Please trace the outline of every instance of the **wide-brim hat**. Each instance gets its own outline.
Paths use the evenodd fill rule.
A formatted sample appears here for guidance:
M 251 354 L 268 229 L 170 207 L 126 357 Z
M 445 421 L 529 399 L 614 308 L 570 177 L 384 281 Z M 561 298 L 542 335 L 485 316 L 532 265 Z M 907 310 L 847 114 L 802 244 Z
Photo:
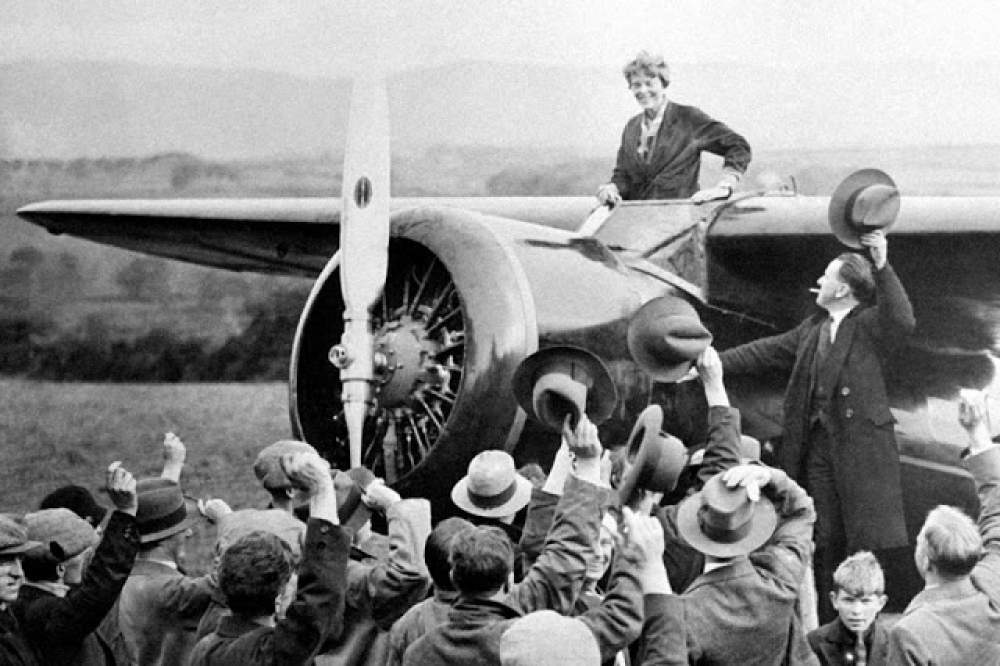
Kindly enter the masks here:
M 602 423 L 609 418 L 618 402 L 617 387 L 607 367 L 601 359 L 589 351 L 574 346 L 556 346 L 539 350 L 523 360 L 515 372 L 512 382 L 512 389 L 519 404 L 528 415 L 555 431 L 561 430 L 566 413 L 582 411 L 594 425 Z
M 533 484 L 516 472 L 513 459 L 508 453 L 500 450 L 487 450 L 481 452 L 470 461 L 467 475 L 458 481 L 452 489 L 451 498 L 454 504 L 466 513 L 486 518 L 497 518 L 515 514 L 530 502 Z
M 855 249 L 861 248 L 860 235 L 879 229 L 886 230 L 896 222 L 900 207 L 900 195 L 894 181 L 885 173 L 877 169 L 867 168 L 852 173 L 839 184 L 830 199 L 828 214 L 829 223 L 834 234 L 841 243 Z
M 629 322 L 627 336 L 628 349 L 634 361 L 657 382 L 674 382 L 684 377 L 697 359 L 712 342 L 712 334 L 703 326 L 696 310 L 683 298 L 668 295 L 652 299 L 643 305 L 632 317 Z
M 777 514 L 773 503 L 763 495 L 758 501 L 751 502 L 744 487 L 728 488 L 722 480 L 722 472 L 710 479 L 701 490 L 684 499 L 677 509 L 677 528 L 680 535 L 689 545 L 706 555 L 721 558 L 728 558 L 748 554 L 765 544 L 774 532 L 777 524 Z
M 663 409 L 658 405 L 651 405 L 640 414 L 629 436 L 626 453 L 630 466 L 619 487 L 619 497 L 623 505 L 627 505 L 637 490 L 641 489 L 665 493 L 671 492 L 675 487 L 687 460 L 686 448 L 680 440 L 664 432 L 662 427 L 664 418 Z
M 138 508 L 136 518 L 142 544 L 165 539 L 189 528 L 198 517 L 197 512 L 188 509 L 189 502 L 183 494 L 180 485 L 170 479 L 156 478 L 145 478 L 137 481 Z
M 9 514 L 0 514 L 0 556 L 22 555 L 43 545 L 39 542 L 29 540 L 27 527 L 22 517 Z
M 97 544 L 99 539 L 93 526 L 86 520 L 67 508 L 53 508 L 25 514 L 25 520 L 28 530 L 28 539 L 39 543 L 38 547 L 27 552 L 27 557 L 59 563 L 69 560 Z

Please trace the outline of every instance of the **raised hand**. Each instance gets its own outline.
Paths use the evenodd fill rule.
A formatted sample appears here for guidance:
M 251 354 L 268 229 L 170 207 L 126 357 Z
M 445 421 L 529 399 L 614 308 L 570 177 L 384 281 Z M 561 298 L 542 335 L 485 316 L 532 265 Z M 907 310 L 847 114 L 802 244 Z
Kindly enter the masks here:
M 596 197 L 601 204 L 613 207 L 618 205 L 623 200 L 617 187 L 614 183 L 608 183 L 601 186 L 596 193 Z
M 114 461 L 108 467 L 106 473 L 106 492 L 117 510 L 130 515 L 136 516 L 138 505 L 136 485 L 136 481 L 132 474 L 122 466 L 121 461 Z
M 887 238 L 882 230 L 876 230 L 860 235 L 859 240 L 862 245 L 868 249 L 874 264 L 877 269 L 883 268 L 887 262 Z
M 333 483 L 329 463 L 317 454 L 313 453 L 295 453 L 282 455 L 281 464 L 283 470 L 295 487 L 305 492 L 308 497 L 312 497 L 321 492 L 328 492 L 333 493 Z
M 377 478 L 368 485 L 364 492 L 362 500 L 369 508 L 384 512 L 391 506 L 401 500 L 400 495 L 394 490 L 386 485 L 383 479 Z
M 749 500 L 754 502 L 760 500 L 760 490 L 771 482 L 771 470 L 767 467 L 760 465 L 740 465 L 724 471 L 722 479 L 729 488 L 745 487 Z

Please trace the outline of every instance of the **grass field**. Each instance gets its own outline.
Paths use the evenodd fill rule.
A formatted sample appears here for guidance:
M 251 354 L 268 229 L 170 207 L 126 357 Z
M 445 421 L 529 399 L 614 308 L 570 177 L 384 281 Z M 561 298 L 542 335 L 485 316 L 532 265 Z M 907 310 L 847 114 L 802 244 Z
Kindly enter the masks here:
M 119 460 L 138 477 L 159 474 L 162 465 L 161 444 L 165 431 L 176 432 L 187 445 L 187 462 L 182 480 L 186 492 L 196 497 L 222 497 L 234 508 L 263 507 L 268 499 L 251 472 L 251 465 L 259 449 L 275 440 L 288 437 L 287 388 L 283 383 L 249 384 L 98 384 L 37 382 L 21 380 L 0 380 L 0 450 L 4 459 L 0 471 L 0 511 L 23 512 L 35 509 L 43 496 L 59 486 L 74 483 L 90 488 L 104 505 L 110 504 L 100 492 L 106 467 L 112 460 Z M 213 537 L 212 530 L 201 527 L 190 550 L 192 570 L 204 570 Z

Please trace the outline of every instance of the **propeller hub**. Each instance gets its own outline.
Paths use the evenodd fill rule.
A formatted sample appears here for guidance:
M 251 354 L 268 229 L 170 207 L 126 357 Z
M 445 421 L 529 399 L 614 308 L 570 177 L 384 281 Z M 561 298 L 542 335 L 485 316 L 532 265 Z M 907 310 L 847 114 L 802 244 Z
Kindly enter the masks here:
M 425 322 L 409 315 L 404 315 L 397 319 L 387 322 L 375 334 L 375 368 L 376 394 L 379 404 L 386 409 L 414 405 L 427 389 L 438 389 L 447 383 L 449 376 L 435 356 L 442 346 L 440 342 L 428 338 Z

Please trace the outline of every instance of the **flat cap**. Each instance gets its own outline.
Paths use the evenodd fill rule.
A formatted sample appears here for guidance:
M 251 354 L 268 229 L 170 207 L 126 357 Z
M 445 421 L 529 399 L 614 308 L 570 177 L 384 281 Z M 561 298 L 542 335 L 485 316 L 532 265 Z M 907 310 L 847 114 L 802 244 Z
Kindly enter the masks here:
M 88 522 L 68 508 L 52 508 L 26 514 L 25 519 L 28 530 L 28 538 L 32 541 L 39 542 L 40 546 L 28 552 L 27 557 L 34 559 L 45 559 L 61 563 L 78 555 L 98 543 L 99 539 L 95 530 Z
M 244 536 L 255 531 L 263 531 L 276 535 L 288 544 L 297 562 L 301 557 L 306 528 L 305 524 L 286 511 L 278 509 L 243 509 L 227 514 L 220 519 L 216 545 L 217 553 L 221 555 L 228 547 Z
M 253 465 L 253 470 L 256 477 L 267 490 L 276 490 L 292 487 L 291 481 L 284 472 L 281 466 L 281 459 L 285 454 L 304 453 L 318 453 L 315 449 L 307 443 L 295 440 L 279 440 L 260 451 Z
M 27 527 L 22 517 L 11 514 L 0 514 L 0 555 L 20 555 L 41 545 L 37 542 L 29 541 Z

